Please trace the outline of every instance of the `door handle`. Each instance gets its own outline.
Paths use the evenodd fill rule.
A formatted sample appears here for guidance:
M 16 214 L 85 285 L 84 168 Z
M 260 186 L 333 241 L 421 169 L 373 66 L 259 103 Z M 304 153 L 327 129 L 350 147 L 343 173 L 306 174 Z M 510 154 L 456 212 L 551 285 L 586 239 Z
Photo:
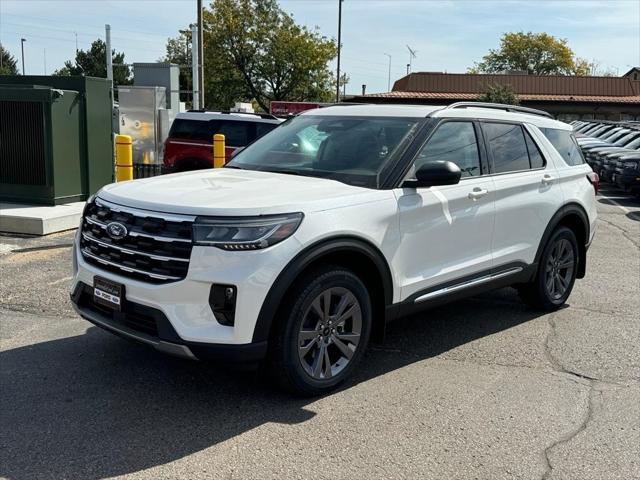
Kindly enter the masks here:
M 553 183 L 554 179 L 551 175 L 547 174 L 544 174 L 542 178 L 542 183 L 546 185 Z
M 487 195 L 489 192 L 488 190 L 480 188 L 481 187 L 475 187 L 472 192 L 468 193 L 468 198 L 475 201 Z

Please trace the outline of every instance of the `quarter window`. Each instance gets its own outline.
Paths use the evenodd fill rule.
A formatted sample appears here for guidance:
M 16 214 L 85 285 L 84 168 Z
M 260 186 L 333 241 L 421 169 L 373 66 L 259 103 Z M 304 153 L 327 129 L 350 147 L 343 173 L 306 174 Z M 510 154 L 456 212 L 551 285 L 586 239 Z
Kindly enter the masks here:
M 542 128 L 541 131 L 555 148 L 566 163 L 571 166 L 580 165 L 585 162 L 580 149 L 573 135 L 570 131 L 548 128 Z
M 441 124 L 419 153 L 415 162 L 415 168 L 418 169 L 424 164 L 428 162 L 439 161 L 450 161 L 456 164 L 462 172 L 462 177 L 475 176 L 482 175 L 477 141 L 474 126 L 471 122 L 452 121 Z

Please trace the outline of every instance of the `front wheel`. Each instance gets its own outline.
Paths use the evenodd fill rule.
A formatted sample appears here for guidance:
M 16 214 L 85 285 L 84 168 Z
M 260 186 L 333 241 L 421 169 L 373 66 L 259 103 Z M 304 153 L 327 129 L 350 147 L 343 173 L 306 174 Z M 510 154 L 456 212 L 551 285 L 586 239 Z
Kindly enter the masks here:
M 548 311 L 556 310 L 565 303 L 571 292 L 575 282 L 578 264 L 578 247 L 575 235 L 569 228 L 563 227 L 556 230 L 545 247 L 541 256 L 536 275 L 530 283 L 518 287 L 519 292 L 524 301 L 534 307 Z
M 361 358 L 368 343 L 372 321 L 372 310 L 370 297 L 366 287 L 359 277 L 352 272 L 337 266 L 330 266 L 311 272 L 296 283 L 288 295 L 288 300 L 281 310 L 282 320 L 276 325 L 270 348 L 270 361 L 272 374 L 285 389 L 301 395 L 320 395 L 333 390 L 350 375 Z

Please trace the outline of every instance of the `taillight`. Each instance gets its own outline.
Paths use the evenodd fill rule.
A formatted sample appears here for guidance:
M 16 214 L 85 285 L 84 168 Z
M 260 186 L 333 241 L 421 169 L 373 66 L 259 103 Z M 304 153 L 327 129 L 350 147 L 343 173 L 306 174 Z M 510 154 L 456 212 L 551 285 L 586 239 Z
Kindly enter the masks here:
M 586 175 L 587 179 L 592 185 L 595 191 L 595 194 L 598 194 L 599 189 L 599 185 L 600 179 L 598 174 L 594 172 L 591 172 Z

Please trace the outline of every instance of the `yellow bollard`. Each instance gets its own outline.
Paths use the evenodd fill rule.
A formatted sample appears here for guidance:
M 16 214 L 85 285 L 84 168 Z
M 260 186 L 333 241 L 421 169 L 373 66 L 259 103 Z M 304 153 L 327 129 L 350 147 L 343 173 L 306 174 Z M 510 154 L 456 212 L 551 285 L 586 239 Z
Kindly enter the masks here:
M 220 168 L 224 166 L 226 160 L 225 147 L 225 135 L 221 134 L 215 134 L 213 137 L 213 168 Z
M 116 182 L 131 180 L 133 179 L 133 160 L 132 141 L 132 137 L 127 135 L 116 135 L 115 139 L 116 147 Z

